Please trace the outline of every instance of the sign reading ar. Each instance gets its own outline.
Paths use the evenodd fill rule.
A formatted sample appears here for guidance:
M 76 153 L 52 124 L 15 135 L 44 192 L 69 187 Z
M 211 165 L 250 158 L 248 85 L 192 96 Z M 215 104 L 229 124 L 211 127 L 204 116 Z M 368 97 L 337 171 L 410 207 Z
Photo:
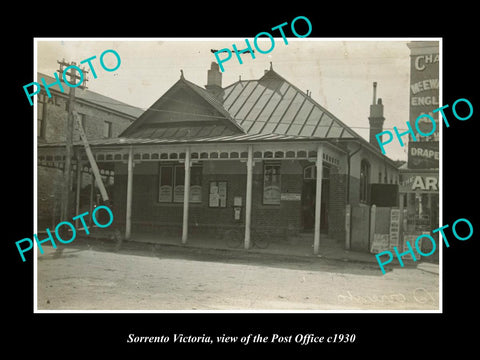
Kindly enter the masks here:
M 413 180 L 411 190 L 425 190 L 438 191 L 438 179 L 437 177 L 421 176 L 416 176 Z

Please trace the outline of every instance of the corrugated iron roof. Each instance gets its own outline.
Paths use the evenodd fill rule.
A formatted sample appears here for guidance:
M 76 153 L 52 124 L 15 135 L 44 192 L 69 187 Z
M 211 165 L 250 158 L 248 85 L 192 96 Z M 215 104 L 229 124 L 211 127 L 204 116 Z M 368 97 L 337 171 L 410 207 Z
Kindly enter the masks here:
M 278 134 L 332 139 L 337 138 L 358 138 L 359 135 L 307 95 L 271 69 L 259 80 L 249 80 L 239 81 L 225 88 L 225 92 L 222 105 L 248 134 Z
M 275 134 L 233 134 L 233 135 L 190 138 L 185 138 L 181 139 L 175 138 L 136 138 L 124 137 L 104 139 L 97 139 L 89 140 L 89 144 L 92 146 L 130 145 L 168 144 L 175 143 L 190 143 L 241 142 L 246 142 L 281 141 L 304 140 L 319 140 L 315 137 Z M 60 143 L 54 143 L 38 144 L 39 147 L 54 147 L 65 146 L 64 142 Z M 83 146 L 82 141 L 75 141 L 73 146 Z

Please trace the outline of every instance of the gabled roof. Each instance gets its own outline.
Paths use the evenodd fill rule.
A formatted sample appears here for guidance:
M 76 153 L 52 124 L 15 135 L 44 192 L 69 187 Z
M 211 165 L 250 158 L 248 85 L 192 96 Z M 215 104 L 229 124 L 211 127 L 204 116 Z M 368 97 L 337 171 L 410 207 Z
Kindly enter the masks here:
M 258 80 L 239 81 L 225 88 L 223 100 L 223 106 L 244 130 L 249 134 L 275 134 L 312 137 L 326 139 L 352 139 L 361 138 L 355 132 L 302 91 L 282 77 L 271 68 Z
M 210 92 L 187 80 L 183 76 L 138 119 L 119 136 L 121 137 L 152 139 L 184 139 L 222 137 L 238 134 L 269 134 L 328 139 L 357 139 L 361 137 L 301 90 L 270 69 L 259 80 L 240 80 L 225 88 L 222 99 L 215 98 Z M 194 103 L 186 103 L 175 111 L 182 115 L 173 120 L 166 118 L 165 113 L 176 113 L 166 106 L 172 102 L 178 102 L 178 92 L 183 89 L 188 89 L 194 93 L 213 109 L 215 114 L 210 113 L 205 109 L 197 111 Z
M 180 79 L 129 127 L 119 137 L 158 139 L 185 139 L 206 138 L 214 136 L 226 136 L 245 133 L 243 129 L 224 108 L 220 102 L 206 90 L 185 79 L 182 74 Z

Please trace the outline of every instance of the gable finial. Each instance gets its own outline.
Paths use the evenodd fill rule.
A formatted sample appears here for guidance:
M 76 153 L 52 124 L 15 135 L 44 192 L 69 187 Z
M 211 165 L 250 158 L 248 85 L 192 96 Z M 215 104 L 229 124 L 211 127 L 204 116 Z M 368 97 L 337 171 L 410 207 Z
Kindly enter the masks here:
M 270 64 L 270 70 L 273 70 L 273 66 L 271 61 Z
M 180 70 L 181 74 L 181 79 L 184 79 L 184 74 L 182 69 Z

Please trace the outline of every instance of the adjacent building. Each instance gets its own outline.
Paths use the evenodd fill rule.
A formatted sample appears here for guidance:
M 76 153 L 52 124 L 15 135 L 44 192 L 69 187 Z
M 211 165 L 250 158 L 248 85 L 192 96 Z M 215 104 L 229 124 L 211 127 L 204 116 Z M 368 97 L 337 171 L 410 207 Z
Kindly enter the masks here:
M 107 139 L 116 137 L 136 119 L 143 111 L 137 108 L 89 90 L 81 90 L 77 88 L 75 107 L 81 117 L 83 126 L 89 139 Z M 65 142 L 68 108 L 68 100 L 70 87 L 64 85 L 64 93 L 56 84 L 50 90 L 52 96 L 48 97 L 43 89 L 37 96 L 37 142 L 40 147 L 44 144 Z M 39 230 L 43 230 L 47 227 L 57 223 L 60 215 L 61 193 L 63 178 L 63 162 L 39 161 L 37 169 L 38 210 Z M 83 173 L 81 181 L 82 187 L 83 202 L 85 206 L 89 205 L 91 177 L 89 173 L 89 167 L 86 163 L 84 168 L 80 169 Z M 113 185 L 113 169 L 104 168 L 101 173 L 109 183 Z M 38 72 L 37 79 L 44 78 L 47 84 L 57 81 L 52 77 Z M 74 180 L 71 185 L 72 195 L 75 191 L 77 177 L 73 177 Z M 80 135 L 75 127 L 73 138 L 79 141 Z

